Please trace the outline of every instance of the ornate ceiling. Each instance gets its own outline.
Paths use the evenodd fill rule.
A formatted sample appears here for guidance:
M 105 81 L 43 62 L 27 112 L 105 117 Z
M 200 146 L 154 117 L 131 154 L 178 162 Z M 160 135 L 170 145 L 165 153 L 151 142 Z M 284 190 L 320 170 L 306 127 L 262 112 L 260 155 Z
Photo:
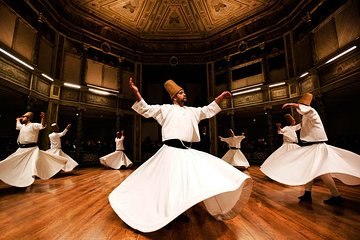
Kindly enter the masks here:
M 266 9 L 277 0 L 68 0 L 70 4 L 78 9 L 86 16 L 104 21 L 109 29 L 114 28 L 120 28 L 134 35 L 143 39 L 203 39 L 220 32 L 251 17 L 256 17 L 257 14 Z
M 105 52 L 144 62 L 168 62 L 170 56 L 187 56 L 180 61 L 196 63 L 218 58 L 238 51 L 240 43 L 246 42 L 249 48 L 257 46 L 263 42 L 280 37 L 289 29 L 291 24 L 300 22 L 304 14 L 321 0 L 302 0 L 298 1 L 288 0 L 26 0 L 40 12 L 44 14 L 48 22 L 69 39 L 90 45 L 91 47 L 104 50 L 102 46 L 107 46 Z

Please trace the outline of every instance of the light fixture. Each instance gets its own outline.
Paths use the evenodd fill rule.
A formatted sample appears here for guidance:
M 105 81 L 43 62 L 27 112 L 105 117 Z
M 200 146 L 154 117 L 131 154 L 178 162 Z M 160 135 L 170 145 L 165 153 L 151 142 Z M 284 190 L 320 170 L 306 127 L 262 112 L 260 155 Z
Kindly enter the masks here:
M 309 73 L 310 72 L 306 72 L 302 74 L 302 76 L 301 74 L 299 78 L 301 78 L 307 76 Z
M 233 93 L 234 91 L 234 93 L 240 91 L 251 88 L 259 86 L 262 86 L 263 84 L 264 83 L 260 83 L 256 84 L 249 86 L 236 89 L 230 91 Z
M 8 56 L 14 60 L 18 62 L 23 65 L 32 70 L 34 70 L 34 68 L 28 64 L 18 58 L 4 50 L 5 49 L 0 48 L 0 52 L 1 52 Z
M 281 83 L 277 83 L 269 85 L 269 88 L 280 86 L 285 85 L 285 82 L 279 82 Z
M 51 81 L 54 81 L 52 78 L 47 75 L 43 73 L 41 75 Z
M 119 93 L 119 91 L 115 90 L 102 87 L 97 86 L 95 85 L 87 84 L 87 86 L 91 88 L 96 89 L 102 90 L 108 92 Z
M 80 89 L 81 87 L 82 86 L 70 83 L 66 83 L 65 81 L 64 86 L 77 89 Z
M 354 46 L 337 55 L 326 62 L 324 63 L 327 64 L 342 56 L 351 51 L 357 48 L 355 47 L 357 46 Z
M 259 87 L 257 88 L 255 88 L 242 91 L 238 91 L 234 93 L 231 94 L 234 96 L 235 96 L 243 94 L 252 92 L 261 90 L 261 88 Z
M 90 88 L 89 87 L 89 91 L 97 94 L 104 95 L 110 95 L 111 93 L 101 90 Z

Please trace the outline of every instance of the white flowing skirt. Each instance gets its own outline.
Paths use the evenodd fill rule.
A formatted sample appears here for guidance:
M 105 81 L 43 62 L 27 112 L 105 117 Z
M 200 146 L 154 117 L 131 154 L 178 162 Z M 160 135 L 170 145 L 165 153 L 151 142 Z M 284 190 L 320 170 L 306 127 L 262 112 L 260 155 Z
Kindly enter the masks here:
M 295 149 L 283 154 L 277 159 L 273 161 L 271 165 L 263 166 L 260 170 L 270 178 L 281 183 L 292 186 L 303 185 L 316 178 L 324 174 L 330 173 L 332 177 L 336 178 L 348 185 L 356 185 L 360 184 L 360 156 L 352 152 L 323 143 L 320 143 Z
M 298 144 L 294 143 L 292 143 L 284 142 L 281 146 L 268 157 L 263 163 L 260 167 L 260 168 L 264 173 L 266 172 L 270 172 L 273 168 L 277 168 L 278 166 L 276 162 L 278 161 L 283 154 L 287 152 L 301 147 Z
M 61 148 L 52 148 L 54 149 L 49 149 L 45 152 L 48 152 L 59 156 L 66 157 L 68 161 L 67 162 L 65 166 L 62 170 L 66 172 L 68 172 L 72 171 L 75 167 L 79 165 L 77 162 L 65 153 L 63 152 Z
M 159 229 L 166 225 L 182 213 L 199 202 L 203 201 L 209 213 L 219 220 L 229 219 L 235 216 L 246 204 L 250 196 L 252 187 L 252 179 L 247 175 L 214 156 L 194 149 L 180 149 L 163 145 L 154 156 L 149 159 L 130 175 L 116 188 L 109 194 L 109 200 L 112 207 L 118 216 L 126 223 L 133 228 L 145 232 L 151 232 Z
M 242 153 L 240 149 L 229 149 L 221 159 L 233 166 L 238 167 L 243 167 L 248 168 L 250 165 L 244 154 Z
M 120 169 L 122 165 L 123 166 L 128 167 L 132 165 L 133 164 L 123 151 L 116 151 L 100 158 L 100 163 L 107 167 L 109 167 L 115 169 Z
M 67 159 L 64 157 L 55 155 L 41 150 L 36 146 L 29 148 L 19 148 L 12 154 L 5 159 L 0 162 L 0 179 L 7 184 L 18 187 L 25 187 L 31 185 L 34 181 L 36 176 L 42 179 L 48 179 L 55 175 L 58 172 L 63 169 L 67 162 Z

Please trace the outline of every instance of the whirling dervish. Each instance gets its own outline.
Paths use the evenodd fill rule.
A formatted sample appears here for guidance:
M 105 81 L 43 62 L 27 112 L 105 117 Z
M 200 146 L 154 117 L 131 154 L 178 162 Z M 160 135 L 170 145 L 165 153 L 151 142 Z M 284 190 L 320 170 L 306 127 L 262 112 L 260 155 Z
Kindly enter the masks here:
M 229 148 L 229 149 L 221 159 L 222 159 L 231 165 L 235 167 L 237 167 L 248 168 L 250 165 L 244 154 L 241 151 L 241 141 L 246 138 L 243 132 L 241 135 L 235 135 L 234 131 L 231 129 L 229 129 L 229 133 L 230 137 L 225 138 L 220 136 L 219 137 L 220 140 L 227 143 Z

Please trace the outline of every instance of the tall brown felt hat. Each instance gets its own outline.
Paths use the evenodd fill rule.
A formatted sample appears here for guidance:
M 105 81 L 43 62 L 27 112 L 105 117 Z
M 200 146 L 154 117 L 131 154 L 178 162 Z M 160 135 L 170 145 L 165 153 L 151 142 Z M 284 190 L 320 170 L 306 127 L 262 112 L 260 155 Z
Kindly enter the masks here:
M 171 80 L 167 80 L 164 84 L 165 89 L 166 89 L 170 96 L 170 98 L 172 98 L 181 90 L 183 90 L 183 88 L 177 85 L 174 81 L 170 79 Z
M 304 93 L 302 97 L 300 97 L 302 98 L 298 100 L 298 103 L 303 104 L 309 106 L 310 106 L 311 102 L 313 98 L 313 95 L 310 93 Z
M 292 122 L 296 120 L 289 114 L 286 114 L 284 115 L 286 123 L 290 125 L 291 125 Z
M 30 119 L 32 119 L 33 115 L 33 113 L 31 112 L 27 112 L 24 114 L 22 115 L 25 116 L 29 118 Z

